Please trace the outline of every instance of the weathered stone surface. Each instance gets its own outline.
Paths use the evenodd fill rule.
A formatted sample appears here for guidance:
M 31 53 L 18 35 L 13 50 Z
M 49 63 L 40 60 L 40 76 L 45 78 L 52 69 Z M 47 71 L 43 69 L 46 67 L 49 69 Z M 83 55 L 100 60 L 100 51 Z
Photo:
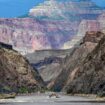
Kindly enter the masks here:
M 101 96 L 105 95 L 104 93 L 105 91 L 105 58 L 104 60 L 105 56 L 105 36 L 104 36 L 94 50 L 89 54 L 88 55 L 79 67 L 76 72 L 74 77 L 70 83 L 69 81 L 69 86 L 67 90 L 69 94 L 70 93 L 86 93 L 90 94 L 88 93 L 99 94 L 97 95 L 101 94 Z
M 45 20 L 47 21 L 41 20 L 39 20 L 31 18 L 15 18 L 13 19 L 0 19 L 0 42 L 2 42 L 13 45 L 13 48 L 18 51 L 22 53 L 23 54 L 31 53 L 35 51 L 35 50 L 52 49 L 56 49 L 61 48 L 64 43 L 72 38 L 72 35 L 74 35 L 74 31 L 70 31 L 73 25 L 74 27 L 78 24 L 77 23 L 73 24 L 70 23 L 72 22 L 64 21 L 51 21 Z M 76 28 L 72 29 L 74 30 Z M 66 34 L 66 38 L 65 36 Z
M 55 79 L 60 73 L 61 72 L 56 69 L 60 66 L 61 61 L 62 63 L 63 58 L 54 57 L 51 57 L 47 58 L 43 59 L 45 60 L 38 62 L 41 64 L 36 64 L 40 66 L 38 67 L 37 67 L 40 74 L 44 81 L 45 83 L 46 81 L 46 85 L 47 84 Z
M 0 19 L 0 42 L 4 42 L 10 44 L 12 44 L 14 49 L 22 53 L 23 54 L 34 52 L 34 50 L 53 49 L 67 49 L 72 47 L 85 35 L 83 34 L 87 32 L 86 31 L 99 31 L 100 28 L 98 23 L 97 22 L 101 23 L 102 27 L 101 27 L 103 30 L 104 24 L 101 22 L 103 15 L 99 18 L 100 21 L 97 20 L 97 17 L 104 12 L 105 12 L 105 9 L 100 7 L 98 7 L 90 0 L 82 0 L 78 2 L 79 1 L 67 0 L 63 1 L 53 0 L 48 0 L 36 7 L 31 9 L 29 13 L 31 16 L 31 18 L 24 18 L 4 19 Z M 79 35 L 78 34 L 78 30 L 80 30 Z M 88 24 L 88 28 L 87 26 Z
M 101 23 L 99 21 L 95 20 L 82 20 L 78 27 L 78 31 L 76 36 L 75 36 L 69 41 L 65 43 L 64 44 L 63 49 L 72 48 L 79 45 L 79 44 L 85 35 L 86 32 L 94 31 L 98 31 L 102 30 Z M 103 20 L 104 22 L 104 19 Z
M 27 58 L 31 64 L 35 64 L 39 62 L 40 61 L 42 61 L 47 58 L 54 58 L 52 57 L 65 58 L 67 54 L 68 56 L 69 54 L 71 50 L 72 49 L 64 50 L 55 50 L 51 49 L 53 50 L 38 50 L 33 53 L 30 53 L 26 55 Z
M 39 72 L 44 81 L 47 84 L 52 81 L 59 75 L 60 71 L 61 70 L 56 69 L 58 68 L 60 64 L 66 56 L 67 55 L 69 55 L 72 49 L 68 49 L 70 50 L 47 50 L 35 51 L 34 53 L 28 54 L 26 56 L 29 61 L 32 65 L 33 67 L 37 68 L 37 69 Z
M 61 68 L 61 72 L 60 74 L 55 80 L 48 84 L 50 85 L 48 87 L 57 91 L 61 91 L 62 89 L 65 90 L 69 87 L 69 83 L 72 82 L 73 78 L 74 79 L 78 69 L 80 65 L 82 66 L 81 64 L 90 52 L 94 51 L 93 50 L 96 46 L 99 40 L 101 40 L 101 39 L 104 35 L 103 33 L 99 32 L 87 32 L 85 38 L 84 36 L 83 42 L 79 47 L 74 49 L 72 53 L 71 52 L 70 56 L 67 56 L 64 61 L 63 64 L 61 64 L 60 68 L 57 69 L 60 70 Z
M 100 7 L 99 7 L 94 3 L 90 0 L 78 0 L 80 1 L 72 0 L 64 0 L 66 1 L 62 0 L 64 1 L 60 0 L 45 0 L 43 4 L 42 2 L 40 5 L 33 7 L 35 8 L 30 9 L 29 14 L 30 16 L 40 19 L 44 19 L 44 20 L 48 19 L 53 20 L 51 19 L 56 20 L 64 20 L 77 21 L 83 19 L 94 19 L 98 16 L 97 15 L 102 13 L 103 11 L 104 13 L 104 9 Z
M 71 32 L 74 32 L 73 37 L 68 40 L 70 41 L 66 41 L 61 47 L 63 49 L 68 49 L 74 47 L 84 36 L 87 31 L 99 31 L 103 28 L 101 27 L 100 26 L 100 21 L 97 20 L 97 17 L 105 11 L 105 10 L 97 6 L 90 0 L 81 0 L 77 1 L 69 0 L 62 1 L 58 0 L 48 0 L 50 1 L 45 1 L 38 6 L 34 7 L 35 8 L 30 9 L 29 15 L 36 18 L 44 20 L 51 20 L 49 21 L 55 20 L 59 21 L 60 20 L 64 21 L 68 21 L 68 23 L 72 24 L 72 27 L 67 27 L 71 29 Z M 102 23 L 101 25 L 103 26 L 103 23 L 101 22 Z M 105 18 L 101 18 L 102 20 Z M 104 25 L 105 27 L 105 24 Z
M 17 52 L 13 50 L 8 49 L 1 47 L 0 50 L 0 92 L 3 93 L 8 92 L 6 93 L 11 92 L 13 92 L 11 91 L 17 92 L 23 88 L 26 89 L 31 92 L 32 91 L 37 91 L 37 90 L 42 88 L 44 87 L 44 83 L 42 79 L 38 73 L 37 70 L 34 70 L 29 63 L 28 60 Z

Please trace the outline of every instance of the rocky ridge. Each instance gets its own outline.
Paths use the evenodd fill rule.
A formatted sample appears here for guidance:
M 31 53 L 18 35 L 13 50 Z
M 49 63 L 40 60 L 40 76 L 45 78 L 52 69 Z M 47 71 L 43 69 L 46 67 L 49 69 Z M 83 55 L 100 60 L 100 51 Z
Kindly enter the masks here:
M 18 51 L 22 54 L 25 55 L 25 54 L 34 52 L 35 50 L 52 49 L 67 49 L 73 47 L 84 35 L 83 33 L 87 31 L 98 31 L 100 30 L 100 25 L 102 25 L 103 27 L 103 23 L 100 21 L 104 19 L 104 15 L 101 16 L 100 15 L 104 13 L 105 12 L 104 8 L 101 8 L 97 6 L 90 0 L 81 0 L 78 2 L 79 1 L 67 0 L 63 1 L 57 0 L 48 0 L 43 3 L 31 9 L 29 13 L 30 16 L 28 16 L 24 18 L 4 19 L 2 17 L 0 20 L 0 42 L 2 42 L 13 45 L 13 48 Z M 89 24 L 90 28 L 85 26 L 88 24 Z M 81 27 L 85 27 L 83 29 L 85 28 L 84 32 Z M 96 19 L 100 16 L 100 18 L 99 19 L 99 20 Z M 81 30 L 80 33 L 78 30 Z M 78 13 L 77 11 L 78 9 Z
M 0 93 L 4 93 L 17 92 L 17 93 L 20 92 L 34 92 L 44 88 L 44 83 L 42 79 L 36 69 L 32 69 L 34 68 L 29 64 L 28 60 L 17 52 L 11 49 L 8 49 L 4 47 L 0 47 Z
M 96 94 L 100 96 L 105 96 L 105 74 L 104 76 L 105 72 L 104 74 L 105 70 L 104 68 L 105 66 L 105 58 L 104 60 L 105 56 L 105 34 L 104 36 L 92 52 L 89 54 L 87 56 L 82 63 L 77 69 L 73 78 L 71 79 L 73 80 L 68 82 L 69 86 L 67 89 L 67 92 L 70 93 L 77 93 Z
M 67 56 L 64 61 L 61 65 L 60 68 L 57 69 L 62 71 L 61 72 L 57 78 L 53 81 L 48 84 L 48 87 L 56 91 L 67 90 L 68 87 L 69 89 L 69 84 L 73 79 L 74 78 L 77 71 L 82 62 L 84 61 L 88 54 L 92 52 L 97 45 L 98 43 L 104 35 L 104 34 L 100 32 L 96 32 L 92 31 L 93 32 L 87 32 L 85 37 L 84 38 L 82 44 L 81 42 L 79 47 L 74 49 L 70 55 L 71 56 Z

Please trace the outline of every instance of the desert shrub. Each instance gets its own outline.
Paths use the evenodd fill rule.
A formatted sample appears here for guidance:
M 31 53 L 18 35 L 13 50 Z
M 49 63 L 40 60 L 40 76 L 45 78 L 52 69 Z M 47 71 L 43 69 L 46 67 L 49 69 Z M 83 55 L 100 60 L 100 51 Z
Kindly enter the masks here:
M 28 93 L 28 88 L 26 87 L 21 87 L 18 89 L 18 93 Z
M 5 86 L 0 89 L 0 93 L 11 93 L 12 91 L 10 87 L 9 86 Z
M 101 91 L 97 93 L 97 96 L 100 97 L 105 97 L 105 91 Z

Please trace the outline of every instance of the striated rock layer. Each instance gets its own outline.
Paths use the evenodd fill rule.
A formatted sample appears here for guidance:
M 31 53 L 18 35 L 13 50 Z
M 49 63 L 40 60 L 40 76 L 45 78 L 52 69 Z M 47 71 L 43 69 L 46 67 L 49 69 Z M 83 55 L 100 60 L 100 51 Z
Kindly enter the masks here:
M 7 44 L 12 44 L 14 49 L 22 53 L 23 54 L 25 54 L 33 52 L 36 50 L 51 49 L 67 49 L 72 47 L 82 38 L 83 38 L 85 32 L 88 31 L 98 31 L 102 29 L 104 25 L 101 20 L 103 20 L 104 15 L 100 16 L 104 11 L 105 13 L 105 9 L 97 6 L 90 0 L 79 0 L 79 2 L 77 1 L 71 0 L 59 1 L 61 0 L 47 0 L 40 4 L 40 5 L 33 8 L 29 11 L 29 16 L 28 18 L 24 18 L 4 19 L 0 19 L 0 42 L 9 43 Z M 100 15 L 99 22 L 97 19 Z M 99 27 L 102 26 L 101 28 Z M 87 26 L 88 24 L 88 28 Z
M 69 41 L 65 43 L 64 44 L 63 49 L 67 49 L 72 48 L 77 46 L 77 48 L 79 44 L 85 35 L 86 32 L 89 31 L 99 31 L 103 29 L 101 23 L 99 21 L 95 20 L 82 20 L 80 24 L 79 23 L 78 31 L 76 36 L 72 36 L 74 37 Z M 102 20 L 104 21 L 104 17 Z
M 36 69 L 34 70 L 27 60 L 26 58 L 25 58 L 17 52 L 11 49 L 8 49 L 4 47 L 0 47 L 0 92 L 4 93 L 5 92 L 24 92 L 28 91 L 30 92 L 34 92 L 42 88 L 44 88 L 44 83 L 42 79 L 38 73 Z
M 82 66 L 84 66 L 80 64 L 84 61 L 88 54 L 92 52 L 98 43 L 104 35 L 104 34 L 100 32 L 96 32 L 92 31 L 93 32 L 87 32 L 86 35 L 83 40 L 83 44 L 82 42 L 79 47 L 74 49 L 71 53 L 70 56 L 67 56 L 64 61 L 61 65 L 60 68 L 57 69 L 62 71 L 61 72 L 57 78 L 53 81 L 49 83 L 48 87 L 56 91 L 66 90 L 70 88 L 69 86 L 70 84 L 73 80 L 74 79 L 79 67 Z
M 48 19 L 51 20 L 64 20 L 75 21 L 79 21 L 83 19 L 96 19 L 96 17 L 100 14 L 105 11 L 104 8 L 99 7 L 94 3 L 90 0 L 78 0 L 80 1 L 72 0 L 45 0 L 44 3 L 42 3 L 39 5 L 31 9 L 30 8 L 29 15 L 31 16 L 39 19 L 48 20 Z
M 89 54 L 88 55 L 84 60 L 82 63 L 77 69 L 74 76 L 71 81 L 68 82 L 69 87 L 67 88 L 67 92 L 70 93 L 85 93 L 90 94 L 88 93 L 97 94 L 100 96 L 105 96 L 104 91 L 105 93 L 105 36 L 104 36 L 92 52 Z M 69 79 L 71 79 L 70 77 Z
M 37 68 L 37 69 L 39 72 L 45 83 L 46 82 L 47 84 L 52 81 L 59 75 L 60 71 L 61 70 L 56 69 L 60 66 L 60 64 L 66 56 L 67 55 L 69 55 L 72 49 L 68 49 L 70 50 L 43 50 L 35 51 L 34 53 L 28 54 L 26 56 L 29 61 L 32 65 L 33 67 Z
M 58 21 L 60 22 L 52 21 L 45 21 L 29 18 L 16 18 L 12 19 L 0 19 L 0 42 L 2 42 L 13 45 L 13 48 L 18 51 L 22 53 L 23 54 L 25 54 L 33 52 L 36 50 L 49 49 L 56 49 L 61 48 L 62 44 L 68 40 L 70 40 L 75 33 L 72 31 L 70 27 L 71 27 L 74 26 L 75 28 L 76 24 L 72 24 L 72 26 L 70 22 L 69 23 L 64 21 Z
M 77 43 L 81 42 L 80 41 L 84 36 L 87 31 L 98 31 L 102 30 L 102 28 L 100 22 L 101 21 L 97 21 L 97 17 L 103 13 L 104 11 L 105 13 L 105 9 L 100 7 L 96 6 L 96 4 L 90 0 L 64 0 L 66 1 L 58 0 L 45 0 L 43 4 L 42 2 L 39 6 L 33 7 L 35 8 L 30 9 L 29 14 L 31 17 L 39 19 L 44 20 L 52 21 L 57 20 L 56 22 L 62 21 L 66 21 L 71 24 L 72 27 L 67 27 L 71 29 L 71 32 L 74 32 L 73 37 L 64 43 L 63 44 L 61 47 L 63 49 L 68 49 L 74 47 Z M 105 18 L 101 18 L 102 21 Z M 73 23 L 74 24 L 77 23 L 74 27 Z

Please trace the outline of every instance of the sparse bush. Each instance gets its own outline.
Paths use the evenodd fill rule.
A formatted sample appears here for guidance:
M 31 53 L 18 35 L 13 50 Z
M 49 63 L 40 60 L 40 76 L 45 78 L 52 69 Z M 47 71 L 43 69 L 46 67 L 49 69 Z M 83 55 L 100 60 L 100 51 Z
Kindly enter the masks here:
M 100 97 L 105 97 L 105 91 L 101 91 L 97 93 L 97 96 Z
M 18 91 L 18 93 L 28 93 L 28 88 L 26 87 L 20 87 Z
M 4 86 L 1 90 L 1 92 L 6 93 L 11 93 L 12 90 L 11 89 L 9 86 Z

